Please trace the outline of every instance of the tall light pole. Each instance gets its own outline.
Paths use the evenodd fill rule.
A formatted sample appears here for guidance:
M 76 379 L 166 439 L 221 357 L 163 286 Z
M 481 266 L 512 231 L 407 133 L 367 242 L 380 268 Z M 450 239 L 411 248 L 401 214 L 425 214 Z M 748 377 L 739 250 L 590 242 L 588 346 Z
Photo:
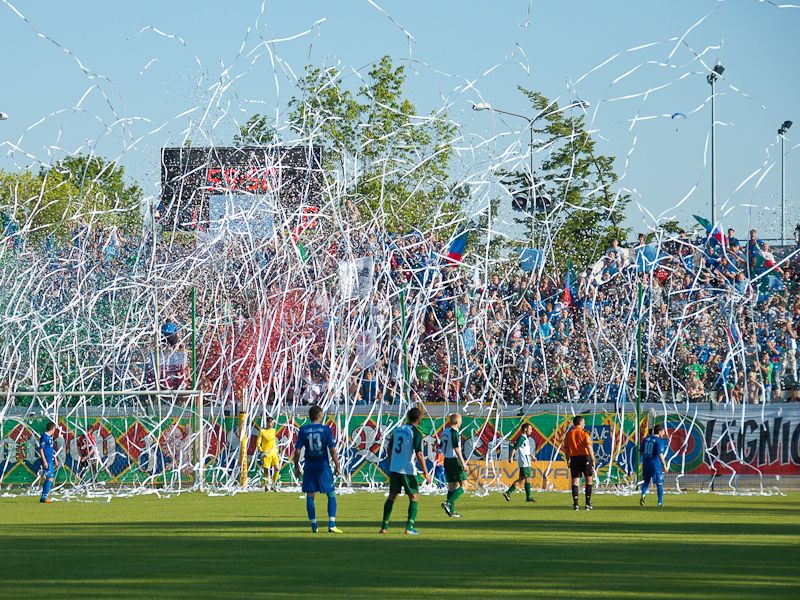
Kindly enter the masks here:
M 716 179 L 715 156 L 715 84 L 718 77 L 723 74 L 725 69 L 721 64 L 717 63 L 711 72 L 707 76 L 707 80 L 711 87 L 711 216 L 712 228 L 716 226 Z
M 786 245 L 785 198 L 785 160 L 784 147 L 785 135 L 792 125 L 792 121 L 786 120 L 778 130 L 781 144 L 781 245 Z
M 532 214 L 536 204 L 536 188 L 534 176 L 534 160 L 533 156 L 534 136 L 534 125 L 537 120 L 544 117 L 576 107 L 588 108 L 590 103 L 580 100 L 576 100 L 568 105 L 549 111 L 543 111 L 533 117 L 530 117 L 509 111 L 503 110 L 493 107 L 490 103 L 484 102 L 473 104 L 472 108 L 477 111 L 488 110 L 497 113 L 519 118 L 524 120 L 528 123 L 529 135 L 529 160 L 530 186 L 530 202 L 528 207 Z M 534 228 L 534 222 L 533 215 L 531 214 L 530 238 L 533 240 Z

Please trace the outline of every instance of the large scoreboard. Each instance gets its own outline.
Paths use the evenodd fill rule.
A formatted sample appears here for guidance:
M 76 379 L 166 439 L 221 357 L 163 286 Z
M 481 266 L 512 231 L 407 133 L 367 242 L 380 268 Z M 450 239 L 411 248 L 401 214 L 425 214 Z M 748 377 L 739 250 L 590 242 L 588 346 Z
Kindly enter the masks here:
M 320 206 L 322 190 L 322 147 L 274 147 L 185 147 L 163 148 L 161 154 L 161 171 L 162 193 L 158 211 L 158 220 L 164 230 L 195 231 L 213 227 L 222 215 L 229 215 L 232 209 L 247 220 L 256 218 L 247 212 L 248 206 L 261 207 L 255 212 L 276 211 L 299 219 L 311 212 L 316 212 Z

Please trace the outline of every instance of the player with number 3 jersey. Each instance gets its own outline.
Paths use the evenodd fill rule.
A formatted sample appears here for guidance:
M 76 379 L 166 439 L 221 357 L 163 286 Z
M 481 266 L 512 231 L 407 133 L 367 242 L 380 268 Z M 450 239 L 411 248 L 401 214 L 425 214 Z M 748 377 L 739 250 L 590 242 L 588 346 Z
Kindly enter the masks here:
M 388 451 L 390 478 L 389 495 L 384 505 L 383 521 L 380 533 L 388 533 L 388 526 L 394 502 L 403 489 L 409 498 L 408 517 L 406 523 L 405 534 L 414 535 L 418 533 L 414 528 L 418 510 L 418 493 L 419 483 L 416 475 L 417 471 L 414 462 L 415 458 L 419 464 L 426 482 L 430 482 L 430 475 L 422 451 L 422 435 L 418 429 L 421 417 L 421 412 L 419 408 L 414 407 L 407 412 L 407 423 L 396 428 L 389 439 Z

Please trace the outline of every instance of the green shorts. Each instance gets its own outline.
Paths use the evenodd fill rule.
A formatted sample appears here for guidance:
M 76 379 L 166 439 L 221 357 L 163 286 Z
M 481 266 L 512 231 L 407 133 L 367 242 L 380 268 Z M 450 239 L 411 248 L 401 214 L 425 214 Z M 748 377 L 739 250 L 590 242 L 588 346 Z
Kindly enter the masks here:
M 531 467 L 520 467 L 519 474 L 519 478 L 531 478 Z
M 416 475 L 413 475 L 391 472 L 389 478 L 389 491 L 390 495 L 398 495 L 403 489 L 408 496 L 417 494 L 419 490 L 419 483 Z
M 459 483 L 467 479 L 467 474 L 459 459 L 455 458 L 444 458 L 444 464 L 445 478 L 447 483 Z

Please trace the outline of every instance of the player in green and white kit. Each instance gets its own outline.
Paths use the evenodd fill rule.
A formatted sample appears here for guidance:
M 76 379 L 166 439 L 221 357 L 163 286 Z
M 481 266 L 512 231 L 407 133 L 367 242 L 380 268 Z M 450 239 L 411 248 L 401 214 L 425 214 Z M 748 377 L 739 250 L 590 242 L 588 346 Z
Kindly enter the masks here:
M 519 475 L 517 480 L 513 482 L 507 491 L 502 494 L 507 501 L 511 501 L 511 493 L 513 493 L 519 483 L 524 482 L 524 487 L 526 494 L 526 502 L 535 502 L 531 492 L 531 486 L 529 480 L 531 476 L 531 463 L 536 461 L 535 455 L 532 442 L 529 436 L 532 431 L 532 427 L 530 423 L 523 423 L 521 430 L 522 430 L 513 447 L 516 453 L 517 460 L 520 470 Z
M 460 429 L 462 418 L 460 414 L 454 413 L 449 417 L 447 426 L 442 433 L 441 448 L 444 458 L 444 468 L 448 489 L 447 500 L 440 505 L 449 517 L 460 518 L 461 515 L 456 512 L 455 507 L 456 502 L 464 492 L 462 482 L 468 478 L 465 467 L 465 463 L 461 449 L 461 442 Z
M 383 519 L 380 533 L 388 533 L 388 525 L 395 500 L 403 489 L 409 498 L 408 516 L 405 529 L 405 534 L 414 535 L 418 533 L 414 527 L 418 510 L 418 490 L 419 484 L 414 463 L 415 456 L 420 466 L 426 482 L 430 482 L 430 474 L 427 468 L 422 451 L 422 435 L 418 428 L 421 417 L 421 409 L 414 407 L 407 412 L 407 423 L 396 428 L 389 439 L 389 448 L 390 478 L 389 495 L 384 505 Z

